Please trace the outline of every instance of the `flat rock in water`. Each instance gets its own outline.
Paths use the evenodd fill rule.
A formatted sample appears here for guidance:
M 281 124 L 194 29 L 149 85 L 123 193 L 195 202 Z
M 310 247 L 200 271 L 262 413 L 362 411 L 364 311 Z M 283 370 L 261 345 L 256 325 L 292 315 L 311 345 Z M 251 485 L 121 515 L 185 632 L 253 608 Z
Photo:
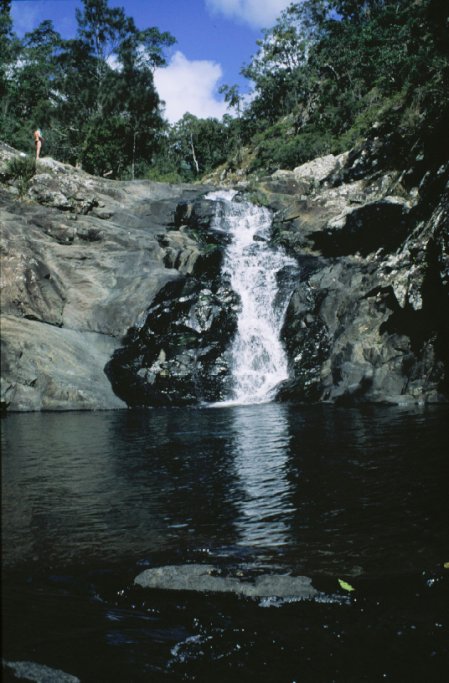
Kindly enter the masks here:
M 260 575 L 251 580 L 247 577 L 225 576 L 219 574 L 219 570 L 212 565 L 192 565 L 166 566 L 148 569 L 135 578 L 134 583 L 144 588 L 167 590 L 232 593 L 245 596 L 258 598 L 269 597 L 312 599 L 317 597 L 319 593 L 312 585 L 310 577 L 272 574 Z
M 79 683 L 79 679 L 73 675 L 63 672 L 62 670 L 56 669 L 30 661 L 9 661 L 3 660 L 3 669 L 7 671 L 18 679 L 32 681 L 36 683 Z

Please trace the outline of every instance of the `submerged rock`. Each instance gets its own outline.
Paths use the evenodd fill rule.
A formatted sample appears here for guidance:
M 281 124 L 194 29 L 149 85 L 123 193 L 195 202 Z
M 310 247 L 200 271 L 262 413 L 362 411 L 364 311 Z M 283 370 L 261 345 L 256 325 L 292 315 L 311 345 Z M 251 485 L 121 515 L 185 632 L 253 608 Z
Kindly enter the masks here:
M 258 575 L 253 578 L 245 577 L 241 571 L 238 575 L 222 575 L 221 571 L 212 565 L 201 565 L 192 564 L 188 565 L 168 566 L 147 569 L 135 578 L 134 584 L 146 588 L 164 590 L 228 593 L 255 598 L 275 597 L 308 600 L 317 598 L 320 594 L 312 585 L 312 580 L 306 576 L 294 576 L 286 574 L 270 574 Z
M 13 679 L 31 681 L 35 683 L 79 683 L 79 678 L 60 670 L 30 661 L 13 661 L 3 660 L 2 664 L 4 672 L 11 675 Z

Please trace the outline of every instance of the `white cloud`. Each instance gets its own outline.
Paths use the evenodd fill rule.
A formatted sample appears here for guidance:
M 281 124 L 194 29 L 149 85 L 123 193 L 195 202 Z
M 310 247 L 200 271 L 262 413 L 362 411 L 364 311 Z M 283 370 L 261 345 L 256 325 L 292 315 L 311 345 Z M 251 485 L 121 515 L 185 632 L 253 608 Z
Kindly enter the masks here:
M 215 96 L 217 84 L 223 74 L 221 66 L 217 63 L 204 60 L 190 61 L 178 50 L 173 56 L 169 65 L 164 68 L 157 69 L 154 76 L 156 88 L 161 99 L 165 101 L 165 114 L 170 123 L 176 122 L 187 112 L 201 118 L 206 118 L 210 117 L 221 118 L 227 110 L 227 105 L 222 101 L 217 100 Z
M 280 14 L 286 7 L 290 5 L 292 0 L 205 0 L 207 6 L 211 11 L 225 15 L 226 17 L 238 19 L 249 24 L 255 28 L 271 28 Z

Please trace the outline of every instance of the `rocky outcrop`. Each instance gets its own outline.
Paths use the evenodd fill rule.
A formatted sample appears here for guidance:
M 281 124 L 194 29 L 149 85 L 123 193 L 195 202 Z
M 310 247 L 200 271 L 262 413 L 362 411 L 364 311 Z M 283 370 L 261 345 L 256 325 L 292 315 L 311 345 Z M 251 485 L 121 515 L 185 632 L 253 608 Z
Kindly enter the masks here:
M 422 177 L 411 171 L 372 172 L 373 158 L 363 177 L 360 158 L 346 155 L 335 159 L 335 168 L 317 183 L 312 180 L 304 187 L 308 175 L 297 170 L 283 174 L 284 190 L 290 182 L 290 194 L 277 192 L 279 176 L 265 180 L 258 189 L 276 211 L 275 236 L 298 260 L 302 274 L 287 311 L 283 334 L 290 361 L 290 379 L 281 389 L 279 397 L 305 401 L 372 402 L 402 403 L 447 401 L 449 386 L 449 193 L 448 189 L 449 163 L 424 172 Z M 418 186 L 407 186 L 404 177 L 414 177 Z M 300 197 L 295 188 L 299 178 L 303 184 Z
M 156 294 L 167 284 L 204 267 L 210 254 L 205 256 L 195 239 L 180 231 L 174 216 L 179 204 L 189 204 L 209 188 L 198 186 L 172 186 L 148 181 L 116 182 L 92 177 L 70 166 L 44 158 L 38 163 L 35 174 L 25 184 L 22 178 L 8 175 L 11 160 L 24 158 L 4 144 L 0 149 L 0 188 L 2 240 L 1 300 L 2 374 L 2 405 L 10 410 L 110 409 L 127 406 L 113 391 L 103 369 L 130 328 L 145 320 L 147 310 Z
M 44 158 L 29 179 L 11 175 L 10 162 L 20 156 L 4 145 L 0 149 L 0 187 L 2 234 L 2 404 L 12 410 L 108 409 L 129 406 L 195 403 L 225 399 L 230 385 L 229 346 L 235 331 L 239 302 L 220 272 L 227 234 L 211 223 L 218 205 L 205 197 L 211 187 L 161 184 L 148 181 L 118 182 L 92 177 L 72 167 Z M 449 216 L 448 163 L 436 157 L 424 164 L 421 152 L 407 167 L 387 163 L 391 149 L 375 139 L 341 156 L 328 155 L 290 171 L 279 171 L 263 180 L 242 183 L 238 188 L 253 199 L 271 207 L 274 214 L 273 243 L 282 244 L 297 261 L 301 271 L 287 310 L 282 334 L 289 359 L 290 377 L 279 390 L 279 400 L 352 403 L 367 402 L 405 403 L 443 401 L 449 397 Z

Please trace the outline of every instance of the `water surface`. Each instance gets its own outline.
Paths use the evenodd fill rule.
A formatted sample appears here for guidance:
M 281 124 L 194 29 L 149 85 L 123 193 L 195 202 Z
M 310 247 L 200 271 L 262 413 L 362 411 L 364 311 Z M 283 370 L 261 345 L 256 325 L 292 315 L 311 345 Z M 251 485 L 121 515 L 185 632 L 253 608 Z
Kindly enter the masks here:
M 263 404 L 210 409 L 180 408 L 94 413 L 9 414 L 2 422 L 2 507 L 4 655 L 8 660 L 30 660 L 63 669 L 85 681 L 223 680 L 288 681 L 442 680 L 448 663 L 447 575 L 442 564 L 449 561 L 448 456 L 447 407 L 410 410 L 378 407 L 360 409 Z M 310 576 L 324 597 L 322 602 L 261 601 L 221 596 L 154 591 L 144 595 L 132 587 L 133 578 L 145 567 L 188 563 L 212 563 L 225 572 L 237 567 L 248 581 L 254 573 L 290 573 Z M 351 595 L 340 588 L 339 577 L 357 588 Z

